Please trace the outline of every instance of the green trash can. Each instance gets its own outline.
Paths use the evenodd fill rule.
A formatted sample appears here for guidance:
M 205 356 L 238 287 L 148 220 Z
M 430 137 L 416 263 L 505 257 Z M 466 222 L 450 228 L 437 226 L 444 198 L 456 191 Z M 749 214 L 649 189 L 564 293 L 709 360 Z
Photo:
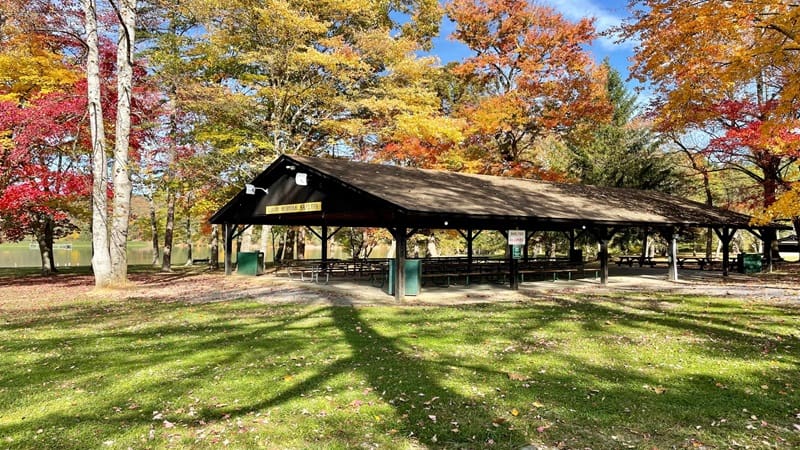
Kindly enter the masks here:
M 758 273 L 762 271 L 762 254 L 746 253 L 740 253 L 737 257 L 738 272 L 743 274 Z
M 237 273 L 243 275 L 255 276 L 263 274 L 264 260 L 264 252 L 239 252 L 237 255 Z
M 417 259 L 409 259 L 405 261 L 405 296 L 414 296 L 419 294 L 421 287 L 421 261 Z M 392 258 L 389 262 L 388 285 L 388 294 L 393 295 L 395 294 L 395 267 L 396 261 Z

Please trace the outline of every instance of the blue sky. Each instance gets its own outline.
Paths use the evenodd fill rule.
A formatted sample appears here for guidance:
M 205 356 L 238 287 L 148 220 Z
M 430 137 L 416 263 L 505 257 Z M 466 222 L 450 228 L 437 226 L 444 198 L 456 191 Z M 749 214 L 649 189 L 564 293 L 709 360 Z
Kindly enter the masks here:
M 565 18 L 574 21 L 584 17 L 594 17 L 597 30 L 602 31 L 619 24 L 628 14 L 626 7 L 627 0 L 608 0 L 604 1 L 594 0 L 537 0 L 539 4 L 551 6 L 562 14 Z M 613 38 L 603 37 L 594 42 L 590 49 L 598 62 L 608 57 L 611 63 L 622 75 L 624 80 L 628 75 L 629 58 L 632 54 L 633 45 L 629 43 L 615 44 Z M 434 48 L 432 53 L 439 57 L 443 64 L 452 61 L 458 61 L 470 56 L 469 50 L 463 45 L 454 41 L 449 37 L 454 28 L 454 24 L 446 18 L 441 28 L 440 36 L 434 39 Z

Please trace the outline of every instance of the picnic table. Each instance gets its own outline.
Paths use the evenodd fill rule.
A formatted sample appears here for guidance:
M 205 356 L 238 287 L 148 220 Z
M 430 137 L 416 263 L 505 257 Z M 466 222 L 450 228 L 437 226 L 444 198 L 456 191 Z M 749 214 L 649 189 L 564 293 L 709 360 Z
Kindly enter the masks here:
M 690 256 L 692 257 L 683 257 L 679 256 L 677 259 L 678 265 L 679 268 L 683 269 L 686 264 L 695 265 L 702 271 L 707 265 L 710 270 L 717 261 L 712 258 L 700 257 Z
M 646 264 L 651 267 L 655 267 L 655 262 L 652 257 L 648 256 L 643 257 L 640 255 L 620 255 L 615 263 L 619 266 L 622 266 L 622 264 L 626 264 L 631 268 L 635 262 L 640 266 L 638 267 L 642 267 Z

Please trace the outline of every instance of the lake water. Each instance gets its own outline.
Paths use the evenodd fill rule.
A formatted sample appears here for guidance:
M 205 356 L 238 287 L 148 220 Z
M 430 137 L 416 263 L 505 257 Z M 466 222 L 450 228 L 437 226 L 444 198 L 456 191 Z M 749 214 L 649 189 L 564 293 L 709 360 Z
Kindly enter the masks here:
M 41 267 L 41 259 L 38 246 L 21 244 L 0 244 L 0 267 L 6 268 L 21 267 Z M 61 248 L 64 244 L 56 244 L 54 251 L 56 267 L 91 266 L 91 246 L 87 243 L 83 242 L 75 244 L 69 249 Z M 150 247 L 137 242 L 128 245 L 128 265 L 149 265 L 152 261 L 152 252 Z M 187 258 L 187 246 L 180 245 L 173 248 L 172 265 L 184 265 Z M 209 257 L 209 247 L 197 245 L 193 249 L 193 259 L 203 259 Z M 305 259 L 320 258 L 320 246 L 306 244 Z M 329 258 L 345 259 L 349 257 L 340 246 L 332 246 Z M 380 247 L 373 253 L 372 257 L 384 257 L 389 248 Z M 271 250 L 268 249 L 266 259 L 271 262 Z M 219 261 L 222 262 L 224 255 L 220 252 Z
M 32 248 L 19 245 L 0 245 L 0 267 L 41 267 L 41 258 L 38 247 Z M 81 242 L 70 249 L 54 248 L 56 267 L 87 266 L 91 265 L 91 247 Z M 130 246 L 128 250 L 128 261 L 130 265 L 137 265 L 150 264 L 152 260 L 152 252 L 149 247 L 141 246 Z M 173 265 L 183 265 L 187 259 L 187 247 L 175 247 L 173 251 L 172 261 Z M 209 252 L 208 247 L 194 247 L 193 252 L 194 259 L 208 258 Z

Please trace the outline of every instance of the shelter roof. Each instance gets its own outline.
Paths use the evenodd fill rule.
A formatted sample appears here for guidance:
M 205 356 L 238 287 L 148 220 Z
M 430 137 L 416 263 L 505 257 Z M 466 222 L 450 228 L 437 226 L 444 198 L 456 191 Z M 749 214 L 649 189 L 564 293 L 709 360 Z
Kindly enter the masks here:
M 252 182 L 257 186 L 270 189 L 272 198 L 253 206 L 242 192 L 211 218 L 212 223 L 287 223 L 313 225 L 324 223 L 355 226 L 394 226 L 397 220 L 409 226 L 449 228 L 525 226 L 529 229 L 557 229 L 578 225 L 637 226 L 726 226 L 749 229 L 749 216 L 658 192 L 539 181 L 526 179 L 470 174 L 355 162 L 339 159 L 329 159 L 282 155 Z M 277 204 L 321 199 L 332 206 L 316 213 L 278 216 L 246 213 L 246 209 L 259 208 L 265 204 Z M 278 188 L 292 175 L 285 172 L 292 170 L 309 174 L 310 180 L 305 193 L 295 190 L 292 195 L 280 197 L 289 188 Z

